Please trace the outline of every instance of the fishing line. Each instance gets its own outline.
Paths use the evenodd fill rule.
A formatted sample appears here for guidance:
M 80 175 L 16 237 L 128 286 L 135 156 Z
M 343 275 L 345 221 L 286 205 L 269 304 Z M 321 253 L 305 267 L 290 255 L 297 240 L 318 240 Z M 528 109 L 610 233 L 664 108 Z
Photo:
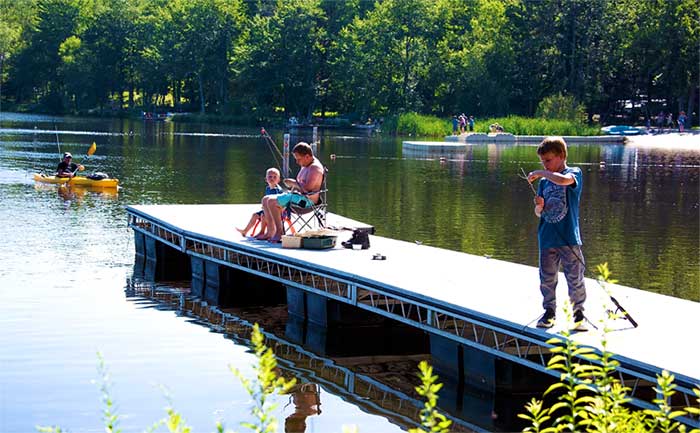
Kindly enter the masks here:
M 604 290 L 617 309 L 616 312 L 621 312 L 624 318 L 632 324 L 634 328 L 638 328 L 638 324 L 621 304 L 617 300 L 612 294 Z M 584 272 L 588 271 L 588 268 L 583 260 L 570 245 L 566 244 L 566 245 L 577 260 L 584 268 Z M 535 197 L 537 197 L 537 193 L 522 167 L 520 167 L 521 174 L 520 172 L 517 176 L 525 179 L 528 183 Z M 560 240 L 564 240 L 563 236 L 556 225 L 551 224 Z M 591 323 L 594 327 L 596 326 Z
M 266 128 L 261 128 L 261 134 L 273 157 L 277 165 L 277 167 L 281 173 L 282 167 L 281 162 L 283 158 L 282 154 L 270 135 L 265 129 Z

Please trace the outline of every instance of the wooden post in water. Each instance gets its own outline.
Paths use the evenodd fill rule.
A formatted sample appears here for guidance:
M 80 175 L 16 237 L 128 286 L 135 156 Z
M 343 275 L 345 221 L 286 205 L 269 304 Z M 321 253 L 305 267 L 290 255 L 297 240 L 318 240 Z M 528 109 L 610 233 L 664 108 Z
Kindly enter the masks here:
M 282 169 L 283 173 L 282 174 L 282 178 L 289 178 L 289 151 L 290 133 L 285 133 L 283 137 L 283 158 L 282 165 L 283 163 Z

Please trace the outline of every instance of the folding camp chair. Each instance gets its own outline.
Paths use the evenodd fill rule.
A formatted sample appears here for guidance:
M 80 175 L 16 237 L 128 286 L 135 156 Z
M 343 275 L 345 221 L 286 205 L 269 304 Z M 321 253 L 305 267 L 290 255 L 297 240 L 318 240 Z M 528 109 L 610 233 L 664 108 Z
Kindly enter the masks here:
M 290 217 L 291 213 L 286 207 L 282 213 L 282 223 L 284 228 L 285 223 L 290 228 L 291 234 L 295 234 L 296 231 L 292 224 Z M 250 236 L 256 236 L 256 234 L 260 234 L 262 230 L 258 231 L 258 227 L 261 226 L 262 219 L 259 219 L 254 225 L 250 231 Z M 286 229 L 285 232 L 286 234 Z
M 301 232 L 308 229 L 309 230 L 325 228 L 327 224 L 327 179 L 328 169 L 324 166 L 323 178 L 321 186 L 319 190 L 305 193 L 303 195 L 308 196 L 319 195 L 318 202 L 307 208 L 298 206 L 291 203 L 287 205 L 285 210 L 289 216 L 283 223 L 287 222 L 285 232 L 290 233 Z

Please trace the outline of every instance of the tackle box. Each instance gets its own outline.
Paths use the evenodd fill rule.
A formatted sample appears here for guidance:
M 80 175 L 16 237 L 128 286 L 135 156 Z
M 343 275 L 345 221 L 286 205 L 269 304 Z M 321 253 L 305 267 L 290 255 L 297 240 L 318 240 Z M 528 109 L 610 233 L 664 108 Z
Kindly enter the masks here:
M 335 247 L 336 243 L 337 236 L 329 236 L 326 235 L 322 236 L 304 237 L 302 243 L 302 248 L 307 249 L 327 249 Z

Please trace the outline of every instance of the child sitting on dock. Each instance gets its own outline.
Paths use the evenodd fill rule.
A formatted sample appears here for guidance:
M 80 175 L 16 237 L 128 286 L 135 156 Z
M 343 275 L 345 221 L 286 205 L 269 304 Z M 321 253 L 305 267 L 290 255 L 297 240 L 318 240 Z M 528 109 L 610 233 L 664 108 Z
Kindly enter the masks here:
M 281 179 L 281 175 L 278 169 L 274 167 L 267 169 L 265 179 L 267 183 L 264 194 L 265 196 L 279 194 L 283 193 L 283 189 L 278 186 Z M 265 221 L 263 217 L 265 211 L 261 210 L 259 212 L 253 213 L 247 225 L 244 229 L 236 229 L 244 236 L 259 223 L 261 227 L 260 233 L 255 237 L 264 237 L 267 229 Z
M 584 283 L 585 264 L 581 247 L 582 243 L 579 228 L 579 204 L 582 188 L 582 173 L 580 168 L 567 166 L 567 145 L 562 137 L 547 137 L 538 146 L 537 153 L 545 170 L 530 171 L 527 178 L 530 183 L 541 178 L 535 200 L 534 212 L 540 218 L 538 230 L 540 287 L 543 299 L 544 314 L 538 322 L 537 328 L 552 328 L 556 315 L 556 293 L 557 279 L 561 263 L 568 285 L 569 298 L 573 306 L 574 314 L 575 330 L 585 331 L 583 305 L 586 299 L 586 291 Z

